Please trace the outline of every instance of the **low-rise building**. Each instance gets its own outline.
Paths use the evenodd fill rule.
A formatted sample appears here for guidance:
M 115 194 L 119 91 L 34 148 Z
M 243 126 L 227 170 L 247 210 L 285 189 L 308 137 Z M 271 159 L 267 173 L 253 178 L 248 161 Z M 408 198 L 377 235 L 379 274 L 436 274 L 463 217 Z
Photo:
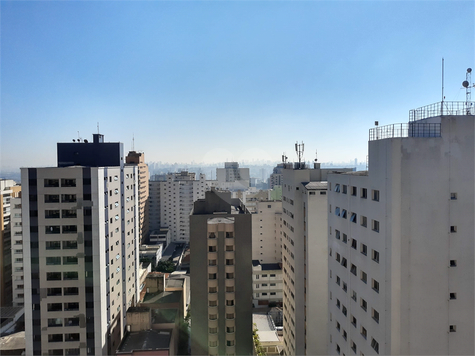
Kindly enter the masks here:
M 254 307 L 280 306 L 282 306 L 283 294 L 283 288 L 282 263 L 268 263 L 262 264 L 257 260 L 253 260 L 253 303 Z

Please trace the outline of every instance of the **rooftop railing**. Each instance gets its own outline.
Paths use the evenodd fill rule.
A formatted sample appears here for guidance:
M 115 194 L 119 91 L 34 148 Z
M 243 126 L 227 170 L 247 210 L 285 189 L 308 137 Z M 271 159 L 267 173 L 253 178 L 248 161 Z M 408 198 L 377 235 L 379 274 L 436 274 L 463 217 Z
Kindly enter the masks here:
M 369 141 L 373 141 L 383 139 L 393 138 L 416 137 L 426 138 L 429 137 L 441 137 L 441 123 L 402 123 L 400 124 L 393 124 L 374 128 L 370 129 L 369 134 Z
M 447 115 L 475 115 L 475 106 L 473 101 L 465 102 L 461 102 L 443 101 L 445 102 L 440 102 L 421 107 L 416 109 L 410 110 L 409 115 L 409 121 L 411 122 L 428 118 L 433 117 Z

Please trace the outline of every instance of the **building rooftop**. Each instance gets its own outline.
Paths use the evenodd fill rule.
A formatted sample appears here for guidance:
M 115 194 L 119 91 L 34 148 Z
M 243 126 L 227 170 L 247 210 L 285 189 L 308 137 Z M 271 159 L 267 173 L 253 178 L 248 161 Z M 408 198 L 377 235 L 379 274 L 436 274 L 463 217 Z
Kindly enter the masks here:
M 165 350 L 169 349 L 172 331 L 172 329 L 167 329 L 163 330 L 147 330 L 136 332 L 130 332 L 125 335 L 122 341 L 117 350 L 117 354 L 124 353 L 131 353 L 132 351 L 147 350 Z
M 326 190 L 328 185 L 329 184 L 325 181 L 320 181 L 318 182 L 314 182 L 302 183 L 308 191 L 309 190 Z
M 260 261 L 258 260 L 252 260 L 253 267 L 261 266 L 261 270 L 281 270 L 282 268 L 282 267 L 281 263 L 260 263 Z
M 266 314 L 257 314 L 253 313 L 253 323 L 255 324 L 258 331 L 259 338 L 261 342 L 278 342 L 280 341 L 278 337 L 274 323 L 271 316 Z
M 24 350 L 26 346 L 25 345 L 25 331 L 21 331 L 7 336 L 5 336 L 0 338 L 0 347 L 1 353 L 6 355 L 9 354 L 18 354 L 16 353 L 9 353 L 15 350 Z
M 144 297 L 143 304 L 158 304 L 179 303 L 181 300 L 182 296 L 182 292 L 183 291 L 180 290 L 176 291 L 166 291 L 158 293 L 146 293 Z
M 152 309 L 152 324 L 154 324 L 175 323 L 178 314 L 178 310 L 176 309 Z

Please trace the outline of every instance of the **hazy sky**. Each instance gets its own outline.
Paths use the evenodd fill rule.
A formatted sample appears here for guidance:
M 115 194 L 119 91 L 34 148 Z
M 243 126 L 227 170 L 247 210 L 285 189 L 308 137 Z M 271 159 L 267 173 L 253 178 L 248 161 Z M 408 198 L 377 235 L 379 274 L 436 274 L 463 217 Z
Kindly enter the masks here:
M 475 14 L 473 1 L 69 1 L 3 1 L 1 5 L 1 170 L 24 166 L 51 166 L 56 164 L 56 142 L 67 142 L 79 136 L 90 140 L 99 126 L 107 141 L 121 141 L 129 151 L 135 135 L 135 150 L 145 151 L 146 161 L 179 162 L 215 162 L 227 160 L 280 159 L 283 151 L 294 161 L 294 141 L 305 141 L 305 158 L 311 161 L 317 148 L 320 161 L 364 160 L 367 154 L 368 131 L 377 119 L 381 125 L 408 121 L 408 110 L 441 100 L 441 58 L 445 58 L 445 100 L 466 100 L 461 84 L 468 67 L 475 67 Z

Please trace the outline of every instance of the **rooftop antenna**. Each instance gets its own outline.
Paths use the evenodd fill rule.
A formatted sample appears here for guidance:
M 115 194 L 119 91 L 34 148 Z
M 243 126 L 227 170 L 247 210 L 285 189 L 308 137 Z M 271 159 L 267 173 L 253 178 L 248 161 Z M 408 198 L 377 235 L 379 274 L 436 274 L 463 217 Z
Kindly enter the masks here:
M 289 158 L 285 155 L 285 151 L 282 155 L 282 161 L 284 164 L 287 163 L 287 159 Z
M 132 146 L 132 151 L 134 151 L 134 135 L 133 133 Z
M 442 58 L 442 92 L 441 109 L 441 117 L 443 114 L 443 106 L 445 97 L 444 96 L 444 58 Z
M 99 122 L 97 122 L 97 126 L 98 134 L 100 134 L 99 126 Z
M 471 73 L 472 69 L 470 68 L 468 68 L 466 74 L 466 79 L 467 80 L 463 81 L 462 86 L 466 88 L 466 104 L 465 102 L 466 115 L 471 115 L 470 111 L 471 91 Z
M 79 131 L 77 131 L 78 135 L 78 142 L 80 142 L 80 140 L 81 140 Z
M 298 156 L 299 166 L 299 168 L 301 168 L 301 164 L 303 156 L 304 150 L 304 145 L 303 140 L 301 144 L 298 143 L 298 140 L 295 145 L 295 149 Z

